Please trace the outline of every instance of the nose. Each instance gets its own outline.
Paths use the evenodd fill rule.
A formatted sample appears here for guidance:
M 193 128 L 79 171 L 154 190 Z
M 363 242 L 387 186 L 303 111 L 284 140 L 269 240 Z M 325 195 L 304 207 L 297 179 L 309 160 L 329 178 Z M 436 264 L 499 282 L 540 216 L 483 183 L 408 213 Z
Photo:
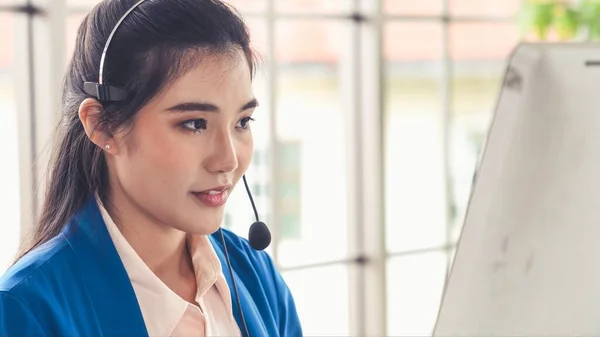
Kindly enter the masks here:
M 226 131 L 216 133 L 210 144 L 210 149 L 207 149 L 209 153 L 204 162 L 204 165 L 207 171 L 214 173 L 229 173 L 235 171 L 238 167 L 238 162 L 237 153 L 234 140 L 232 138 L 230 133 Z

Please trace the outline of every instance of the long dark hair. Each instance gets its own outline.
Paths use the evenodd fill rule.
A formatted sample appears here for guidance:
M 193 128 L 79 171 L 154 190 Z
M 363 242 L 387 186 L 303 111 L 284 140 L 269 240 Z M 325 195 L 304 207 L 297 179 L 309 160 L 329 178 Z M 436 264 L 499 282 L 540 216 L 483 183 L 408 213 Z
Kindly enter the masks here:
M 236 50 L 243 50 L 253 75 L 256 55 L 251 50 L 248 29 L 235 10 L 218 0 L 147 0 L 126 17 L 115 34 L 108 50 L 104 67 L 104 79 L 108 83 L 125 88 L 131 94 L 126 101 L 103 103 L 103 109 L 97 126 L 108 131 L 129 127 L 135 114 L 154 96 L 163 88 L 194 67 L 206 53 L 219 53 L 226 57 Z M 31 236 L 23 245 L 20 256 L 57 236 L 77 210 L 81 208 L 88 198 L 97 193 L 103 201 L 108 192 L 108 171 L 103 152 L 87 136 L 78 116 L 78 109 L 83 100 L 91 96 L 84 92 L 83 84 L 87 81 L 98 82 L 100 59 L 106 42 L 117 21 L 139 0 L 105 0 L 100 3 L 85 17 L 78 30 L 75 50 L 65 77 L 62 101 L 62 115 L 49 173 L 46 193 L 38 223 Z

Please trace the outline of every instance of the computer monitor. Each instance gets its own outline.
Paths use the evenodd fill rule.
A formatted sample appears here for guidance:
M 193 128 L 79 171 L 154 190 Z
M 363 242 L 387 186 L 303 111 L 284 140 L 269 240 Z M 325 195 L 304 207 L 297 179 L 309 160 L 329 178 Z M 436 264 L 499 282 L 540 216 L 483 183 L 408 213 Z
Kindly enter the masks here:
M 600 44 L 584 43 L 546 44 L 528 44 L 520 44 L 511 55 L 494 117 L 477 173 L 455 258 L 442 301 L 433 336 L 547 336 L 600 335 Z

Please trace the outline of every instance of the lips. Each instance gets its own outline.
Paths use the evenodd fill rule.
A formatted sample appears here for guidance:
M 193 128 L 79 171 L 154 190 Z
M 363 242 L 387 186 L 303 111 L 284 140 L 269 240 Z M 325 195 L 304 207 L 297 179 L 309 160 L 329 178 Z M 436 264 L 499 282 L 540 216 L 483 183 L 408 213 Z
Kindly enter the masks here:
M 223 192 L 223 190 L 215 191 L 217 190 L 210 190 L 206 192 L 199 192 L 201 193 L 205 193 L 211 195 L 216 195 Z
M 230 186 L 221 186 L 207 190 L 192 193 L 195 197 L 205 205 L 211 207 L 217 207 L 221 206 L 225 204 L 229 195 L 230 190 Z

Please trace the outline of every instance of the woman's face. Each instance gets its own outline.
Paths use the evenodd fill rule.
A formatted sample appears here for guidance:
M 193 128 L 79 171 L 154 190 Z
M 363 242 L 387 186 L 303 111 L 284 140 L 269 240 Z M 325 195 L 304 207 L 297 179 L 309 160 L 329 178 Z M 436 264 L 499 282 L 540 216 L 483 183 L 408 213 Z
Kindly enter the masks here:
M 250 129 L 254 109 L 257 105 L 252 89 L 249 66 L 241 49 L 235 56 L 214 54 L 203 56 L 199 65 L 168 87 L 137 113 L 131 128 L 111 139 L 115 144 L 107 154 L 111 183 L 111 197 L 116 193 L 122 194 L 119 199 L 156 223 L 194 234 L 210 234 L 218 229 L 222 221 L 224 206 L 232 190 L 249 166 L 253 149 L 253 139 Z M 121 212 L 119 204 L 114 205 Z

